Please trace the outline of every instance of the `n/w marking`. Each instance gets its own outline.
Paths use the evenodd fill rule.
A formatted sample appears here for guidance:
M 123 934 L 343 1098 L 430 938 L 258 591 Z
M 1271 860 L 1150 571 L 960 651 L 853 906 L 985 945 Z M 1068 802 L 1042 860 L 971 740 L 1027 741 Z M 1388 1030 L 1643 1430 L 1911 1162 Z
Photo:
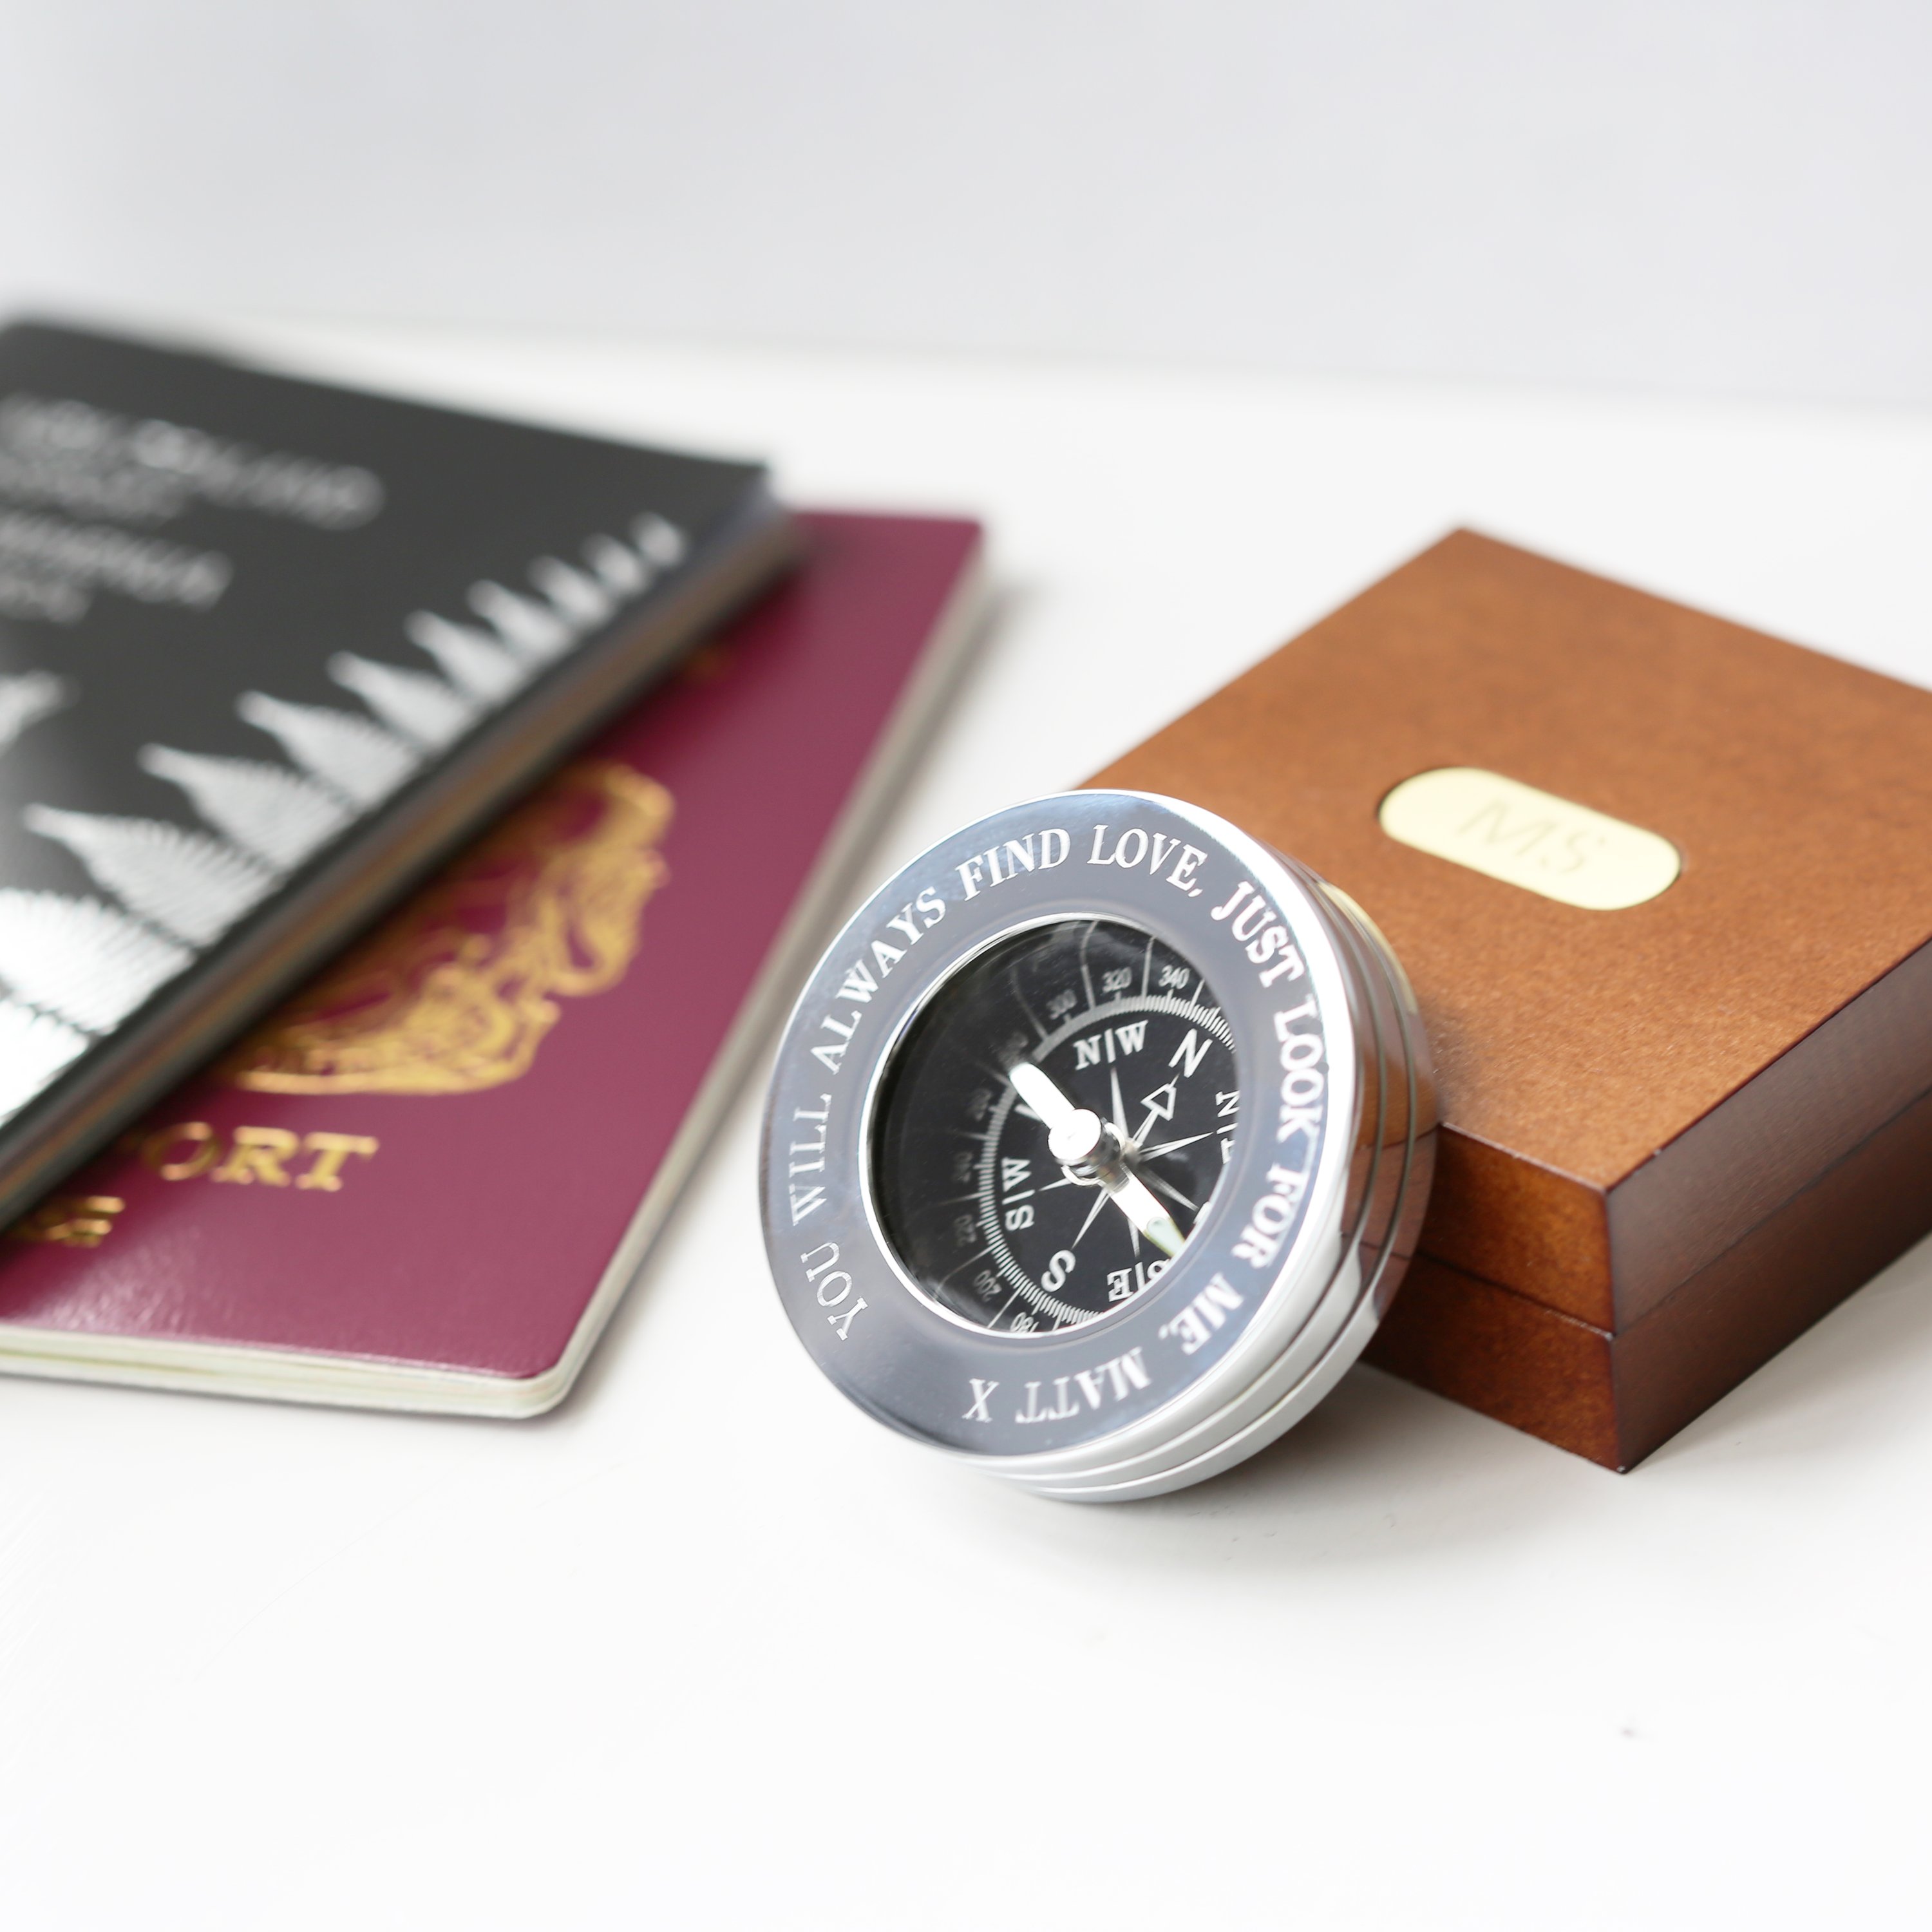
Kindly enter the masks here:
M 1099 1034 L 1075 1041 L 1076 1070 L 1103 1063 L 1112 1064 L 1118 1058 L 1141 1051 L 1144 1047 L 1148 1023 L 1144 1020 L 1103 1030 Z

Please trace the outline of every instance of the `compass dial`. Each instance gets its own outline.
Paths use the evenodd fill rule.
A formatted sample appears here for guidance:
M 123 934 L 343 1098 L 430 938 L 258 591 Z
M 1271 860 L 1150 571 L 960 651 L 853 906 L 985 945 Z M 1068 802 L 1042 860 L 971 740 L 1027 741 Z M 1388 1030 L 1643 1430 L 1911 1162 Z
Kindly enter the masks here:
M 880 1221 L 902 1266 L 923 1294 L 953 1316 L 980 1328 L 1012 1333 L 1071 1330 L 1130 1302 L 1161 1276 L 1207 1206 L 1230 1154 L 1240 1100 L 1230 1026 L 1198 966 L 1168 944 L 1124 922 L 1082 918 L 1037 927 L 997 944 L 952 975 L 931 998 L 893 1057 L 878 1100 L 872 1179 Z

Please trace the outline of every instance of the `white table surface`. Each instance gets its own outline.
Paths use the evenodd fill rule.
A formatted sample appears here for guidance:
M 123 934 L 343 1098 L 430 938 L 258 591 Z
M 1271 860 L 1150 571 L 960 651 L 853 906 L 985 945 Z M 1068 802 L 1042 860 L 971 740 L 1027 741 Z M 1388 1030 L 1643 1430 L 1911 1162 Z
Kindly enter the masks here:
M 1628 1476 L 1618 1477 L 1371 1370 L 1357 1370 L 1310 1421 L 1234 1474 L 1162 1502 L 1094 1508 L 1012 1495 L 901 1443 L 850 1408 L 807 1366 L 770 1289 L 756 1224 L 754 1142 L 760 1078 L 742 1096 L 573 1400 L 549 1419 L 518 1424 L 398 1418 L 18 1381 L 0 1383 L 0 1916 L 19 1928 L 992 1928 L 1899 1926 L 1932 1912 L 1924 1769 L 1932 1705 L 1932 1248 L 1896 1265 Z M 992 524 L 1004 602 L 988 649 L 866 871 L 874 878 L 968 815 L 1075 780 L 1450 525 L 1465 522 L 1900 674 L 1932 682 L 1932 421 L 1921 418 L 1026 367 L 233 325 L 228 334 L 316 368 L 602 428 L 770 453 L 800 502 L 974 511 Z

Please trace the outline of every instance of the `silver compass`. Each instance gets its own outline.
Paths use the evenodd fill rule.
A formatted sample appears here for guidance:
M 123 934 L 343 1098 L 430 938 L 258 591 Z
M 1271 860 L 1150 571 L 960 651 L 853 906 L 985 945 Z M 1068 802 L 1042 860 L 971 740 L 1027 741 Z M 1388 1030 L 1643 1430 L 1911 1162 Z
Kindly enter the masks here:
M 1150 794 L 1091 790 L 1012 806 L 953 835 L 880 888 L 827 951 L 788 1025 L 767 1107 L 763 1162 L 764 1229 L 778 1292 L 807 1350 L 850 1399 L 898 1430 L 1040 1492 L 1098 1500 L 1155 1495 L 1212 1475 L 1270 1442 L 1318 1401 L 1366 1345 L 1410 1254 L 1431 1174 L 1435 1116 L 1426 1046 L 1403 974 L 1366 917 L 1311 873 L 1206 812 Z

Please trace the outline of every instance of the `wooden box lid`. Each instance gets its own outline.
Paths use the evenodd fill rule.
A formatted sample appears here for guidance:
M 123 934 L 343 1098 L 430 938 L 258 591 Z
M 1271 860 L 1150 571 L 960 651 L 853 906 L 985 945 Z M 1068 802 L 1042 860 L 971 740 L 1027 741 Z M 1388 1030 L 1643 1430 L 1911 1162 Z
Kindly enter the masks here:
M 1932 694 L 1465 531 L 1408 563 L 1098 775 L 1093 782 L 1177 794 L 1214 809 L 1311 865 L 1356 897 L 1381 925 L 1414 980 L 1437 1058 L 1445 1128 L 1424 1251 L 1456 1268 L 1613 1335 L 1652 1311 L 1932 1086 Z M 1580 910 L 1396 842 L 1377 819 L 1384 796 L 1417 773 L 1480 766 L 1661 835 L 1682 855 L 1678 880 L 1649 902 L 1616 911 Z

